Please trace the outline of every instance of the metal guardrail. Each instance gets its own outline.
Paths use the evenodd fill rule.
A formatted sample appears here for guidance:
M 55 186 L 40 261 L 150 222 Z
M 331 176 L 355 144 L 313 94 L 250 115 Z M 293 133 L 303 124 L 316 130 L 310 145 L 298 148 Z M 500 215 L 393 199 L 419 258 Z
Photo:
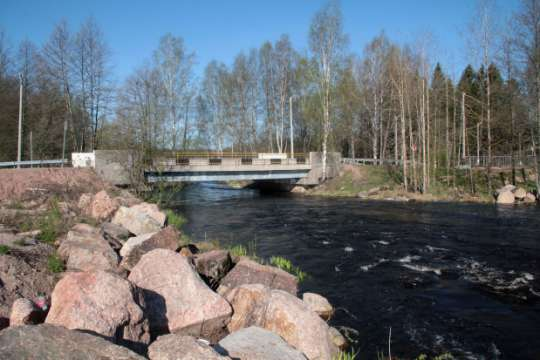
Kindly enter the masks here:
M 70 163 L 68 159 L 61 160 L 63 159 L 55 159 L 53 160 L 40 160 L 24 161 L 0 162 L 0 168 L 13 168 L 18 166 L 25 167 L 34 167 L 47 166 L 60 166 L 63 164 L 65 165 Z
M 459 166 L 463 167 L 487 167 L 488 163 L 488 156 L 467 156 L 460 160 Z M 502 156 L 491 156 L 491 167 L 498 168 L 512 168 L 512 156 L 508 155 L 504 155 Z M 527 156 L 521 157 L 516 156 L 514 159 L 516 166 L 535 166 L 535 158 L 532 154 Z
M 363 158 L 342 158 L 342 160 L 341 160 L 343 164 L 356 165 L 382 165 L 384 164 L 399 165 L 402 163 L 401 160 L 387 159 L 383 159 Z

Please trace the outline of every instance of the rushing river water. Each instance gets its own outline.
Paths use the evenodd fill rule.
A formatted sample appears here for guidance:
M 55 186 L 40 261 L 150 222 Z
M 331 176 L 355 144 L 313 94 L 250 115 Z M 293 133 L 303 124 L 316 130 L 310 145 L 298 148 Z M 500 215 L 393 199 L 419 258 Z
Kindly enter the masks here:
M 195 241 L 216 239 L 225 244 L 249 244 L 255 242 L 258 255 L 264 258 L 279 254 L 291 260 L 310 275 L 300 289 L 324 294 L 337 309 L 331 324 L 347 331 L 355 341 L 353 345 L 363 359 L 375 359 L 377 352 L 387 353 L 390 327 L 392 354 L 408 359 L 421 354 L 438 354 L 449 352 L 459 359 L 540 359 L 540 209 L 536 207 L 505 208 L 488 205 L 437 203 L 400 203 L 290 196 L 262 195 L 252 190 L 232 190 L 217 184 L 190 185 L 176 196 L 177 209 L 187 217 L 186 233 Z

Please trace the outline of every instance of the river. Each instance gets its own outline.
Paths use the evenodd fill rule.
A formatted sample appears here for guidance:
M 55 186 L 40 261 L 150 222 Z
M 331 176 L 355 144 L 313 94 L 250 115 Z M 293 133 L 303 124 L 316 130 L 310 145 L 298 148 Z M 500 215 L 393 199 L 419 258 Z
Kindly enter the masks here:
M 354 340 L 353 346 L 362 359 L 374 359 L 379 351 L 387 354 L 390 327 L 392 355 L 410 359 L 422 354 L 450 353 L 459 359 L 540 359 L 540 208 L 532 206 L 512 208 L 475 204 L 437 203 L 403 203 L 279 195 L 263 195 L 254 190 L 234 190 L 218 184 L 199 184 L 188 186 L 175 197 L 177 210 L 189 220 L 184 231 L 195 241 L 218 239 L 223 244 L 256 244 L 257 255 L 264 258 L 274 255 L 284 256 L 310 275 L 301 285 L 301 290 L 316 292 L 325 295 L 337 309 L 331 324 L 347 332 Z

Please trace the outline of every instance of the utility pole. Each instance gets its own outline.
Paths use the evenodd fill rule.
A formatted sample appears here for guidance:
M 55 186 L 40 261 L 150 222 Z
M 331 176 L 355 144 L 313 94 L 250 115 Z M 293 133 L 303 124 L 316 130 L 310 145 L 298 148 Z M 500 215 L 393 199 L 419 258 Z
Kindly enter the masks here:
M 465 92 L 462 92 L 462 105 L 461 103 L 462 118 L 462 159 L 465 159 L 466 153 L 466 124 L 465 103 Z
M 65 118 L 64 122 L 63 137 L 62 154 L 62 161 L 61 166 L 63 169 L 64 165 L 65 154 L 66 142 L 67 124 L 67 118 Z
M 291 95 L 289 99 L 290 117 L 290 133 L 291 153 L 291 159 L 295 158 L 294 157 L 294 145 L 293 126 L 293 113 L 292 102 L 293 98 Z
M 22 153 L 22 114 L 23 92 L 22 74 L 19 74 L 20 86 L 19 112 L 18 121 L 18 139 L 17 160 L 17 168 L 20 168 L 21 157 Z
M 30 143 L 30 160 L 32 163 L 33 159 L 33 135 L 32 131 L 30 131 L 30 135 L 29 139 Z M 30 166 L 33 167 L 33 165 Z

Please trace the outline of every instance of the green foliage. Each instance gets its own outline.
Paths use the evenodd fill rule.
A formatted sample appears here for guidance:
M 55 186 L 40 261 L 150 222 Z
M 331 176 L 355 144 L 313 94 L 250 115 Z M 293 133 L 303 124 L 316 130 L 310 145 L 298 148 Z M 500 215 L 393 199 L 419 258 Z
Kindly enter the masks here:
M 339 353 L 332 358 L 332 360 L 355 360 L 357 355 L 353 348 L 351 351 L 347 352 L 340 351 Z
M 293 265 L 290 260 L 287 259 L 279 256 L 274 256 L 270 258 L 270 264 L 285 271 L 286 271 L 291 274 L 296 276 L 299 282 L 300 282 L 304 281 L 307 275 L 307 274 L 300 269 L 300 268 Z
M 242 245 L 234 245 L 228 249 L 231 255 L 234 256 L 239 257 L 243 257 L 247 256 L 248 252 L 246 247 Z
M 5 255 L 9 253 L 10 249 L 10 247 L 6 245 L 0 245 L 0 255 Z
M 253 241 L 249 243 L 247 247 L 241 244 L 236 245 L 228 247 L 227 249 L 233 257 L 248 257 L 253 260 L 255 261 L 259 261 L 259 259 L 256 253 L 256 243 L 257 242 Z
M 49 271 L 53 273 L 58 273 L 63 272 L 65 268 L 64 265 L 63 261 L 55 254 L 48 256 L 48 258 L 47 263 Z
M 438 356 L 433 357 L 431 360 L 454 360 L 455 358 L 449 353 L 445 353 Z M 415 360 L 428 360 L 428 356 L 424 354 L 420 354 Z
M 54 200 L 51 203 L 51 207 L 45 215 L 39 220 L 38 225 L 41 232 L 38 238 L 41 241 L 47 243 L 53 243 L 56 239 L 60 231 L 63 224 L 62 221 L 62 215 L 58 206 L 58 202 Z
M 172 210 L 170 209 L 165 210 L 165 211 L 167 218 L 167 223 L 170 225 L 175 227 L 179 230 L 181 230 L 182 226 L 188 221 L 181 215 L 176 213 Z

